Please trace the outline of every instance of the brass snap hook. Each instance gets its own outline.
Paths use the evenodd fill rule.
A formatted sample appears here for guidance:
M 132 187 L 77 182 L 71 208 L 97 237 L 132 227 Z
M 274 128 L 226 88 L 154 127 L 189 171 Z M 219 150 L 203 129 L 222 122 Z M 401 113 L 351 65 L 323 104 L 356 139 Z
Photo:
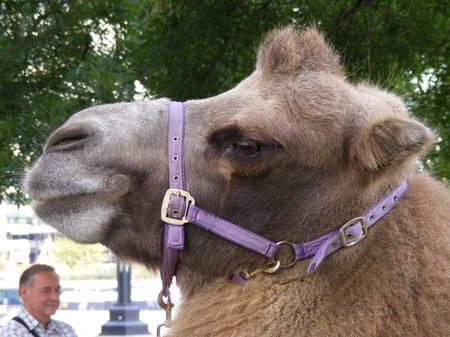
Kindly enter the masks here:
M 161 292 L 159 293 L 157 302 L 161 309 L 162 309 L 167 312 L 165 313 L 171 312 L 171 311 L 174 306 L 174 305 L 171 301 L 170 297 L 169 296 L 165 290 L 161 290 Z M 167 298 L 167 302 L 164 301 L 164 298 Z
M 164 289 L 159 293 L 157 302 L 161 309 L 163 309 L 166 313 L 166 320 L 161 324 L 157 326 L 157 337 L 161 337 L 161 329 L 164 327 L 169 327 L 172 317 L 172 310 L 174 306 L 174 305 L 171 301 L 170 294 Z M 167 298 L 167 302 L 165 302 L 164 298 Z
M 272 274 L 278 271 L 281 265 L 280 261 L 276 259 L 272 259 L 267 267 L 258 269 L 252 272 L 250 272 L 246 271 L 238 273 L 246 280 L 247 280 L 254 277 L 258 274 L 263 273 L 267 273 Z

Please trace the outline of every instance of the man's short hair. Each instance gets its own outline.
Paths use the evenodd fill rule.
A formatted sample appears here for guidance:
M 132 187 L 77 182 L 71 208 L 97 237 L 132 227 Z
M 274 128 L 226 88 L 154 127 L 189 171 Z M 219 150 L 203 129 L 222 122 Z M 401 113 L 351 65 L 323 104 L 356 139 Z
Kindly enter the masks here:
M 56 273 L 53 267 L 48 265 L 42 264 L 34 264 L 25 270 L 20 277 L 19 282 L 19 286 L 24 285 L 30 286 L 32 283 L 33 276 L 41 272 L 51 272 Z

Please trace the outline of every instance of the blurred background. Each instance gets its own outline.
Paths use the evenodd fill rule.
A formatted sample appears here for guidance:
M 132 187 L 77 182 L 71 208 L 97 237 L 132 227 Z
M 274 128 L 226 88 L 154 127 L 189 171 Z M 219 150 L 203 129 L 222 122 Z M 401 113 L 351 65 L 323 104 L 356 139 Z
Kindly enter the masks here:
M 395 92 L 403 98 L 412 114 L 431 125 L 437 132 L 437 143 L 421 162 L 419 166 L 445 182 L 450 178 L 450 156 L 449 81 L 448 77 L 450 6 L 443 0 L 288 0 L 281 1 L 259 0 L 146 0 L 49 0 L 45 1 L 1 0 L 0 5 L 0 203 L 0 304 L 4 313 L 7 304 L 14 305 L 14 291 L 19 273 L 31 263 L 40 262 L 54 265 L 63 278 L 63 310 L 91 310 L 105 314 L 98 324 L 107 320 L 106 304 L 116 300 L 116 262 L 114 256 L 102 246 L 76 244 L 62 237 L 34 217 L 20 188 L 23 171 L 41 153 L 46 137 L 74 112 L 97 104 L 167 97 L 176 100 L 207 97 L 228 90 L 254 70 L 256 48 L 266 33 L 273 28 L 289 24 L 301 28 L 313 25 L 321 30 L 339 53 L 348 78 L 352 82 L 366 81 Z M 143 306 L 144 312 L 152 312 L 155 298 L 151 290 L 157 277 L 139 266 L 132 266 L 133 299 Z
M 103 324 L 109 321 L 109 310 L 118 302 L 118 260 L 109 250 L 100 244 L 86 245 L 76 243 L 62 236 L 51 227 L 43 223 L 34 216 L 30 207 L 26 205 L 19 208 L 13 203 L 6 201 L 0 204 L 0 328 L 6 324 L 19 310 L 21 302 L 18 292 L 19 277 L 24 270 L 33 263 L 42 263 L 52 265 L 60 276 L 62 289 L 60 309 L 53 318 L 67 322 L 72 325 L 80 337 L 91 337 L 99 335 Z M 157 303 L 157 299 L 161 286 L 160 276 L 148 271 L 145 267 L 136 264 L 130 266 L 130 284 L 121 286 L 129 287 L 124 291 L 130 291 L 132 304 L 139 309 L 141 322 L 147 324 L 151 333 L 155 333 L 157 325 L 162 323 L 165 318 L 165 313 L 161 311 Z M 176 303 L 179 297 L 179 291 L 173 286 L 172 295 Z

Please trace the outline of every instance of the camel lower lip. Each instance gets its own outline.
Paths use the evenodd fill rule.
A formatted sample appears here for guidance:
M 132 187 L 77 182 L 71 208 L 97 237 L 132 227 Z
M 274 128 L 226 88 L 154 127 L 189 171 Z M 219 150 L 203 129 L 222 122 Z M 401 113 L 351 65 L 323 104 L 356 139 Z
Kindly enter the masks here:
M 60 193 L 56 192 L 58 193 L 38 194 L 29 194 L 29 198 L 36 202 L 41 202 L 54 201 L 68 199 L 74 199 L 85 196 L 91 194 L 93 195 L 99 192 L 84 193 L 86 192 L 70 193 Z
M 81 193 L 74 193 L 74 191 L 66 192 L 59 191 L 58 189 L 53 189 L 50 187 L 45 187 L 43 185 L 41 189 L 31 188 L 25 189 L 28 198 L 35 201 L 46 201 L 60 199 L 71 196 L 74 196 Z
M 99 242 L 104 238 L 106 229 L 110 220 L 114 217 L 115 209 L 108 204 L 103 200 L 96 198 L 96 195 L 79 194 L 67 196 L 49 200 L 34 200 L 31 205 L 36 215 L 45 223 L 51 226 L 64 235 L 75 241 L 85 243 L 94 243 Z
M 76 194 L 64 194 L 66 195 L 60 194 L 54 194 L 52 195 L 49 194 L 45 195 L 29 195 L 29 196 L 33 201 L 37 202 L 41 202 L 52 201 L 69 197 L 74 197 L 78 195 Z
M 31 204 L 32 208 L 39 217 L 44 209 L 46 213 L 51 210 L 56 213 L 60 213 L 60 203 L 65 203 L 66 205 L 69 201 L 75 205 L 77 200 L 80 195 L 63 195 L 65 196 L 59 195 L 47 195 L 44 197 L 33 197 Z
M 35 195 L 29 195 L 28 197 L 34 201 L 32 202 L 39 202 L 48 201 L 53 199 L 57 199 L 59 197 L 55 196 L 47 195 L 43 196 Z

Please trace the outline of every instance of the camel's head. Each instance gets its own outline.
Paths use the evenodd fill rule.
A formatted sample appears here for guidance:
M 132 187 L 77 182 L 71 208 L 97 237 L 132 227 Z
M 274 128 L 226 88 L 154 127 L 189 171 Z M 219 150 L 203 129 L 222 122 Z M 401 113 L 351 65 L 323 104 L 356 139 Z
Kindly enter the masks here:
M 421 124 L 407 116 L 404 106 L 397 97 L 368 85 L 354 86 L 346 82 L 340 68 L 338 58 L 314 29 L 298 33 L 290 27 L 272 32 L 260 46 L 255 72 L 233 89 L 221 95 L 207 99 L 186 102 L 185 143 L 187 188 L 199 206 L 243 227 L 248 228 L 274 241 L 288 240 L 298 242 L 336 227 L 345 220 L 361 212 L 382 192 L 414 169 L 415 159 L 431 141 L 431 132 Z M 80 242 L 102 242 L 121 256 L 133 258 L 150 266 L 158 266 L 161 254 L 162 223 L 160 219 L 161 202 L 168 185 L 167 130 L 168 98 L 146 102 L 122 103 L 98 106 L 78 112 L 49 137 L 43 156 L 27 171 L 24 185 L 38 216 L 70 238 Z M 181 252 L 179 266 L 180 279 L 197 275 L 218 276 L 226 275 L 248 264 L 259 264 L 264 258 L 188 224 L 186 228 L 186 249 Z

